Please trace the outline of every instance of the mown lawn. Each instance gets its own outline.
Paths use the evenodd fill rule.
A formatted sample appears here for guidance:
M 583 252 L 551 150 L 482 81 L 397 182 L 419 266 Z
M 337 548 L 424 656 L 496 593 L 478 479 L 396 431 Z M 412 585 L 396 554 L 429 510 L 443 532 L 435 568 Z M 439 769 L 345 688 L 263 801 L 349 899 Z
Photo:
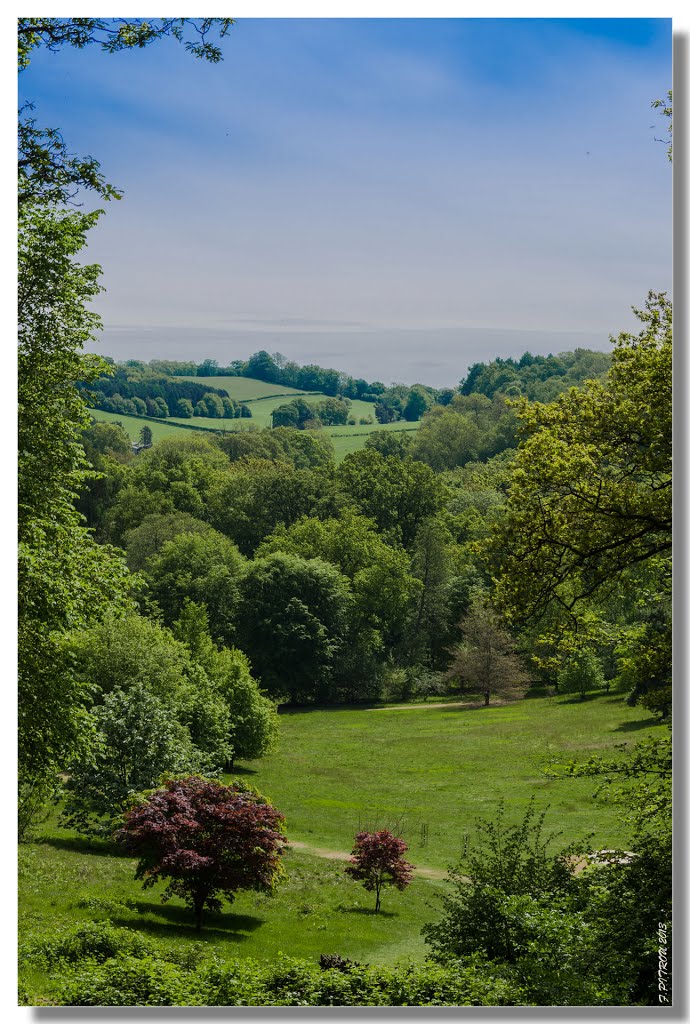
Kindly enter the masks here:
M 473 709 L 435 708 L 392 710 L 302 710 L 281 714 L 280 749 L 270 757 L 247 766 L 247 779 L 268 795 L 287 817 L 291 836 L 315 846 L 347 851 L 358 828 L 363 825 L 384 827 L 402 818 L 412 863 L 443 869 L 460 855 L 466 836 L 472 837 L 475 817 L 493 816 L 499 800 L 504 799 L 508 821 L 520 819 L 533 795 L 539 808 L 549 807 L 546 826 L 563 832 L 562 845 L 594 832 L 593 842 L 599 849 L 626 843 L 626 834 L 618 821 L 619 809 L 592 797 L 597 782 L 591 779 L 551 780 L 541 770 L 554 757 L 566 759 L 613 751 L 613 746 L 659 734 L 661 728 L 642 708 L 629 708 L 621 695 L 601 695 L 585 700 L 554 697 L 527 699 L 508 705 Z M 427 841 L 422 846 L 422 828 L 426 825 Z

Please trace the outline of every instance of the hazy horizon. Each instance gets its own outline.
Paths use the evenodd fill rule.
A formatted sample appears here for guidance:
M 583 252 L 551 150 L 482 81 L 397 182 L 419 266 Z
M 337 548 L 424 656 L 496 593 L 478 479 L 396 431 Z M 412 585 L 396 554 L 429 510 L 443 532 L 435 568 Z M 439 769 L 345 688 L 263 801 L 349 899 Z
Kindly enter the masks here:
M 106 178 L 125 192 L 90 233 L 85 259 L 102 265 L 105 291 L 94 303 L 106 326 L 99 350 L 116 358 L 240 358 L 261 347 L 366 377 L 446 383 L 463 376 L 471 362 L 502 356 L 564 350 L 580 345 L 607 350 L 609 335 L 636 328 L 630 306 L 642 307 L 648 291 L 671 288 L 671 171 L 661 138 L 666 126 L 651 106 L 671 85 L 671 19 L 524 19 L 240 18 L 223 43 L 224 61 L 214 66 L 193 59 L 171 39 L 145 50 L 105 55 L 95 48 L 36 51 L 20 79 L 21 101 L 35 102 L 37 123 L 60 128 L 74 153 L 95 155 Z
M 455 387 L 474 362 L 488 362 L 497 357 L 518 359 L 526 350 L 535 355 L 556 354 L 580 348 L 609 351 L 612 347 L 607 337 L 581 332 L 500 331 L 489 328 L 450 328 L 421 331 L 417 330 L 325 332 L 311 334 L 294 331 L 281 331 L 203 329 L 196 331 L 183 327 L 105 329 L 100 343 L 87 345 L 87 350 L 122 361 L 135 358 L 148 362 L 153 359 L 190 360 L 199 363 L 207 358 L 216 359 L 220 365 L 227 365 L 235 359 L 245 359 L 262 349 L 274 354 L 278 352 L 302 365 L 310 363 L 339 370 L 354 376 L 386 383 L 425 384 L 435 387 Z

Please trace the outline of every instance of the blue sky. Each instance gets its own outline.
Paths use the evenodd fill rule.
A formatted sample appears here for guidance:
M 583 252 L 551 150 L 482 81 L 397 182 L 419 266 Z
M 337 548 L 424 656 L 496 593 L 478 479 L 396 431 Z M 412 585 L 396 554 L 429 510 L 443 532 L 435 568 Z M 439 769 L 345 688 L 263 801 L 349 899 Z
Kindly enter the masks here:
M 116 357 L 239 358 L 261 347 L 373 378 L 447 384 L 458 380 L 474 360 L 587 346 L 606 349 L 608 335 L 634 326 L 630 305 L 642 305 L 648 289 L 671 289 L 671 174 L 651 100 L 664 94 L 672 81 L 670 20 L 240 19 L 224 43 L 224 64 L 206 66 L 169 41 L 143 51 L 106 56 L 94 49 L 37 54 L 20 81 L 22 97 L 35 101 L 38 121 L 61 128 L 73 151 L 97 156 L 109 180 L 126 190 L 123 202 L 110 204 L 89 245 L 88 258 L 103 265 L 106 293 L 97 301 L 105 326 L 99 350 Z

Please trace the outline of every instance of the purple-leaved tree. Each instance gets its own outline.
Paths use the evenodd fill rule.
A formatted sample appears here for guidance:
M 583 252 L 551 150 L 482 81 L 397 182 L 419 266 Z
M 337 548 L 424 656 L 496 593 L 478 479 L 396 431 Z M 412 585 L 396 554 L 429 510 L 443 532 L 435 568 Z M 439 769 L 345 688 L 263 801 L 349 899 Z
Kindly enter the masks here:
M 401 891 L 409 885 L 412 879 L 413 865 L 403 859 L 403 854 L 408 850 L 407 844 L 387 830 L 375 832 L 360 832 L 356 834 L 350 865 L 345 869 L 346 873 L 356 880 L 362 881 L 365 889 L 376 893 L 375 913 L 380 910 L 380 896 L 382 888 L 387 885 L 394 886 Z
M 239 889 L 272 890 L 281 871 L 280 859 L 285 847 L 284 816 L 256 791 L 236 783 L 225 785 L 195 776 L 167 781 L 163 787 L 149 794 L 144 801 L 129 810 L 117 837 L 126 849 L 140 857 L 135 876 L 147 889 L 163 879 L 169 881 L 161 900 L 166 901 L 173 895 L 180 896 L 194 912 L 196 928 L 201 928 L 205 910 L 220 910 L 223 898 L 231 902 Z

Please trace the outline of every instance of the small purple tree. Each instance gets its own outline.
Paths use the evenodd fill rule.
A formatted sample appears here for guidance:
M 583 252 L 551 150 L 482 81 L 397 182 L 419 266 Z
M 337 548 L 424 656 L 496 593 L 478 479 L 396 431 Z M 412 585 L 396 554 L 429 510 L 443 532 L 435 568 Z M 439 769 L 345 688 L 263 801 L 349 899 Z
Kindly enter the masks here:
M 254 790 L 236 783 L 225 785 L 195 776 L 167 782 L 126 814 L 124 826 L 116 836 L 127 850 L 139 856 L 135 877 L 142 880 L 145 889 L 162 880 L 169 880 L 162 897 L 163 903 L 173 895 L 181 896 L 194 912 L 196 928 L 201 928 L 205 910 L 220 910 L 223 897 L 231 902 L 239 889 L 271 890 L 281 869 L 280 860 L 286 841 L 284 834 L 284 816 Z
M 346 873 L 356 880 L 362 881 L 366 891 L 374 891 L 376 895 L 375 912 L 380 911 L 380 896 L 382 888 L 387 885 L 394 886 L 401 891 L 409 885 L 412 879 L 413 866 L 402 857 L 408 848 L 406 843 L 387 830 L 375 832 L 360 832 L 356 834 L 350 865 L 345 869 Z

